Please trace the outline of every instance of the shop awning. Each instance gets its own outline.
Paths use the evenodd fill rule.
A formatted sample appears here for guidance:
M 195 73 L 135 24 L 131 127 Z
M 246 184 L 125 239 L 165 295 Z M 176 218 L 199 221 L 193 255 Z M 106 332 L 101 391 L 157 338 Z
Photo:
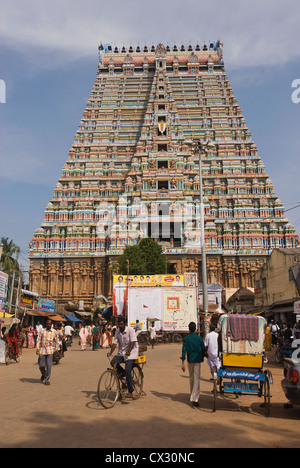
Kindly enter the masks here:
M 36 297 L 36 298 L 40 296 L 38 294 L 31 291 L 26 290 L 22 289 L 21 288 L 21 292 L 22 294 L 34 297 Z
M 86 312 L 76 311 L 76 313 L 84 317 L 88 317 L 92 315 L 92 312 Z
M 102 316 L 105 317 L 109 317 L 112 313 L 113 307 L 111 306 L 108 308 L 103 312 L 102 311 Z
M 26 309 L 26 314 L 32 316 L 39 316 L 39 313 L 38 312 Z
M 61 322 L 59 321 L 63 321 L 63 322 L 67 320 L 61 316 L 57 315 L 52 315 L 48 318 L 51 320 Z
M 65 316 L 69 321 L 74 322 L 81 322 L 83 321 L 79 319 L 73 315 L 69 315 L 65 314 Z
M 3 318 L 10 318 L 14 317 L 14 314 L 10 314 L 5 312 L 4 314 L 4 312 L 0 312 L 0 317 Z

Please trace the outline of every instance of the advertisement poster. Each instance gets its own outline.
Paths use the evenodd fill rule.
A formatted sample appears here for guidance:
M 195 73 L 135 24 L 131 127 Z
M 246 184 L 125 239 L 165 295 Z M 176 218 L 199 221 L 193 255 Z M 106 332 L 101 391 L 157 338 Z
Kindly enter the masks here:
M 139 287 L 147 288 L 175 287 L 184 287 L 185 283 L 184 275 L 142 275 L 138 276 L 130 275 L 113 275 L 113 312 L 114 316 L 119 316 L 126 315 L 127 311 L 127 304 L 128 290 L 132 287 L 136 288 Z
M 20 307 L 23 307 L 29 309 L 33 309 L 33 297 L 25 294 L 21 294 L 20 301 Z
M 7 274 L 1 271 L 0 272 L 0 312 L 5 312 L 5 309 L 7 300 L 8 284 L 8 278 L 9 278 Z
M 196 287 L 198 284 L 198 274 L 196 273 L 184 273 L 184 282 L 186 287 Z
M 163 299 L 163 329 L 166 331 L 188 331 L 188 326 L 190 322 L 195 322 L 197 326 L 197 309 L 196 288 L 174 288 L 162 289 Z
M 161 319 L 159 321 L 155 321 L 155 326 L 158 330 L 162 328 L 163 320 L 162 295 L 162 290 L 158 288 L 153 289 L 147 288 L 130 288 L 128 292 L 129 293 L 128 310 L 128 325 L 134 327 L 138 318 L 143 330 L 147 330 L 147 318 L 157 319 Z
M 40 298 L 38 301 L 38 305 L 37 310 L 41 312 L 45 312 L 50 314 L 54 314 L 55 312 L 55 302 L 51 300 Z

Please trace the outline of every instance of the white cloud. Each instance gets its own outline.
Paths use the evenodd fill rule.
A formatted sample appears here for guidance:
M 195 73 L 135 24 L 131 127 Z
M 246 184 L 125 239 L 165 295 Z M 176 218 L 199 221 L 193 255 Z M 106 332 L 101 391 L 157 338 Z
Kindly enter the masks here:
M 300 12 L 299 3 L 294 0 L 216 0 L 211 3 L 201 0 L 154 0 L 150 2 L 143 0 L 112 0 L 108 2 L 96 0 L 54 0 L 50 2 L 41 0 L 15 0 L 2 6 L 3 21 L 0 36 L 4 44 L 22 51 L 25 54 L 38 53 L 44 50 L 51 50 L 62 53 L 65 61 L 96 54 L 97 45 L 101 42 L 112 42 L 120 45 L 152 43 L 156 44 L 161 41 L 172 45 L 176 43 L 201 42 L 222 39 L 225 47 L 225 61 L 231 67 L 237 67 L 284 64 L 299 58 Z M 60 64 L 62 59 L 61 54 L 58 58 Z

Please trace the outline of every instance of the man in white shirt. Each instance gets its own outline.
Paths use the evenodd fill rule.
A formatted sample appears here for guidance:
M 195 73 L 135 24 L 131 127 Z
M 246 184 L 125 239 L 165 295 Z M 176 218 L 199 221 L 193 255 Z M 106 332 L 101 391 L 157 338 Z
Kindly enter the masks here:
M 72 335 L 75 331 L 70 325 L 66 325 L 64 329 L 65 336 L 67 337 L 71 337 Z
M 131 370 L 134 362 L 138 357 L 139 352 L 138 343 L 135 331 L 130 327 L 126 326 L 124 318 L 120 318 L 118 324 L 118 328 L 115 334 L 114 338 L 114 342 L 111 348 L 111 352 L 107 355 L 110 356 L 114 351 L 118 345 L 118 353 L 111 362 L 112 366 L 116 360 L 117 364 L 117 368 L 118 372 L 122 374 L 124 371 L 120 364 L 125 362 L 125 372 L 128 391 L 126 397 L 132 398 L 134 389 L 132 383 L 132 379 Z
M 215 332 L 216 328 L 213 324 L 210 327 L 210 333 L 206 335 L 205 341 L 205 345 L 207 354 L 207 359 L 211 372 L 213 372 L 215 366 L 218 370 L 221 366 L 221 363 L 219 357 L 219 335 L 216 331 Z
M 43 329 L 43 326 L 41 325 L 39 321 L 38 321 L 36 326 L 37 334 L 38 336 L 39 334 Z

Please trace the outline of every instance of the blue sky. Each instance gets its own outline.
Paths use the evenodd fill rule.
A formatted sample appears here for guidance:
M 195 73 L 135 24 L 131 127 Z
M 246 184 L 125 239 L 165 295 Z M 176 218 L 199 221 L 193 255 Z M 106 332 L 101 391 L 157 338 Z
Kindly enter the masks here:
M 300 3 L 294 0 L 242 0 L 217 0 L 210 2 L 199 0 L 151 0 L 113 0 L 106 2 L 99 0 L 72 1 L 14 0 L 7 2 L 0 0 L 1 13 L 0 26 L 0 79 L 6 83 L 6 104 L 0 103 L 0 235 L 13 239 L 22 249 L 21 262 L 27 266 L 28 245 L 34 232 L 41 224 L 45 207 L 50 199 L 66 159 L 96 76 L 98 59 L 98 46 L 100 42 L 126 46 L 162 43 L 172 45 L 204 43 L 221 38 L 223 42 L 226 69 L 238 101 L 275 189 L 287 210 L 300 203 L 299 185 L 300 105 L 292 102 L 292 82 L 300 77 Z M 286 213 L 300 235 L 300 207 Z

